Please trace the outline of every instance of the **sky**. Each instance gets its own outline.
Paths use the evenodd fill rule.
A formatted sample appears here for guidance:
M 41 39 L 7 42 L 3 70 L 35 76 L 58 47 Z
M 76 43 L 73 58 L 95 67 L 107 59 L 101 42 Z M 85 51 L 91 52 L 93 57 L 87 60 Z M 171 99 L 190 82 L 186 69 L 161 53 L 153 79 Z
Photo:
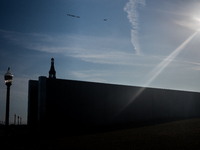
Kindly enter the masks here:
M 126 85 L 158 88 L 199 92 L 200 90 L 200 32 L 200 0 L 108 0 L 22 0 L 18 1 L 14 0 L 1 1 L 0 8 L 0 112 L 0 121 L 5 121 L 6 93 L 6 86 L 4 80 L 4 76 L 9 66 L 14 77 L 10 93 L 10 124 L 14 123 L 14 114 L 21 117 L 23 125 L 27 123 L 28 89 L 28 80 L 38 80 L 39 75 L 48 77 L 51 62 L 51 58 L 54 58 L 56 74 L 57 78 L 64 79 Z M 70 15 L 80 16 L 80 18 L 71 16 Z

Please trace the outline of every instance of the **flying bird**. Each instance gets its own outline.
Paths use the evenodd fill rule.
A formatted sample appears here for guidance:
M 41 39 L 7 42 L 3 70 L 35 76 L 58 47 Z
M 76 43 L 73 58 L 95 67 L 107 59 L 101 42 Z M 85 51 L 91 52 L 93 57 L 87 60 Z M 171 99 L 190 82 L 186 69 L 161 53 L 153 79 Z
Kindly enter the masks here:
M 102 19 L 105 21 L 107 21 L 107 19 Z

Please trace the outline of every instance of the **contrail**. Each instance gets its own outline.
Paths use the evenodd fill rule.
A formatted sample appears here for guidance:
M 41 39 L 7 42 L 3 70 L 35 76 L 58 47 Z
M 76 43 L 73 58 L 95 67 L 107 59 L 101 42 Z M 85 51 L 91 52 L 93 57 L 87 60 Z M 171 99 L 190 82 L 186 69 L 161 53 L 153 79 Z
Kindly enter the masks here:
M 145 0 L 129 0 L 129 1 L 124 8 L 124 12 L 125 11 L 128 13 L 127 18 L 128 18 L 130 23 L 132 24 L 131 35 L 131 41 L 135 49 L 137 54 L 138 54 L 142 53 L 140 52 L 140 48 L 138 38 L 139 21 L 139 16 L 137 11 L 137 7 L 140 3 L 140 5 L 145 5 Z

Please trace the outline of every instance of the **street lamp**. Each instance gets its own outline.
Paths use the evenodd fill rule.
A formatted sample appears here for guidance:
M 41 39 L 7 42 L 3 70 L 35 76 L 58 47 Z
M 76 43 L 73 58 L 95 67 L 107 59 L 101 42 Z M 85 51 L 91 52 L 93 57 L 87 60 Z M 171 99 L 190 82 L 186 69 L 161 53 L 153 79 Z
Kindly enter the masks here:
M 4 76 L 5 83 L 7 87 L 7 91 L 6 104 L 6 114 L 5 118 L 6 116 L 5 120 L 5 124 L 6 128 L 8 128 L 9 122 L 9 105 L 10 91 L 10 87 L 12 84 L 13 78 L 13 74 L 12 76 L 9 66 L 7 72 Z

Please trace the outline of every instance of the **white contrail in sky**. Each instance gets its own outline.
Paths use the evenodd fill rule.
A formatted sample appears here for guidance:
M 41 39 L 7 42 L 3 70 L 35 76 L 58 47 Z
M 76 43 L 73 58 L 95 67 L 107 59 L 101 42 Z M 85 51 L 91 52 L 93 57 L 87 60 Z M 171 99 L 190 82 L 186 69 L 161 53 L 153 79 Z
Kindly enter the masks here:
M 145 5 L 145 0 L 129 0 L 129 1 L 124 8 L 124 12 L 125 11 L 128 13 L 127 18 L 128 18 L 130 23 L 132 24 L 131 35 L 131 41 L 133 45 L 135 48 L 137 54 L 140 54 L 140 48 L 138 38 L 139 21 L 139 16 L 137 11 L 137 7 L 140 3 L 140 5 Z

